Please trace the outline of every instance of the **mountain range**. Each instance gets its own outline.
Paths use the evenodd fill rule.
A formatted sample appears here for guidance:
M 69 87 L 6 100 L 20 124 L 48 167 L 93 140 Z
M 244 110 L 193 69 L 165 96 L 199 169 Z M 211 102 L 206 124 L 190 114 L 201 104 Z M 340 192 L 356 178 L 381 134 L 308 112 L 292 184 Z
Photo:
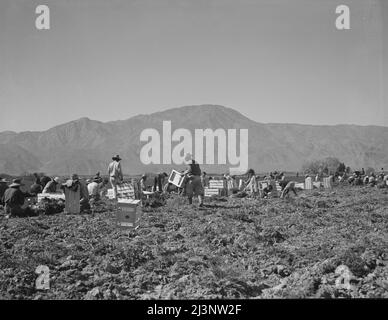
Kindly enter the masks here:
M 335 125 L 266 124 L 253 121 L 233 109 L 215 105 L 201 105 L 176 108 L 147 115 L 140 115 L 124 120 L 104 122 L 83 118 L 57 126 L 45 131 L 35 132 L 30 131 L 17 133 L 9 131 L 0 132 L 0 172 L 15 175 L 19 175 L 25 172 L 44 172 L 51 175 L 68 175 L 74 172 L 80 174 L 91 175 L 99 171 L 104 175 L 113 155 L 118 154 L 123 158 L 122 165 L 125 174 L 136 174 L 146 172 L 169 171 L 173 168 L 181 170 L 182 166 L 172 165 L 144 165 L 140 160 L 140 150 L 147 142 L 140 142 L 140 133 L 147 128 L 154 128 L 162 133 L 162 120 L 171 121 L 172 129 L 185 128 L 192 132 L 196 129 L 249 129 L 249 166 L 259 172 L 265 172 L 273 170 L 298 171 L 306 161 L 322 159 L 328 157 L 336 157 L 351 168 L 372 167 L 379 169 L 383 167 L 388 168 L 388 127 L 375 126 Z M 201 169 L 213 173 L 226 172 L 230 165 L 203 165 Z

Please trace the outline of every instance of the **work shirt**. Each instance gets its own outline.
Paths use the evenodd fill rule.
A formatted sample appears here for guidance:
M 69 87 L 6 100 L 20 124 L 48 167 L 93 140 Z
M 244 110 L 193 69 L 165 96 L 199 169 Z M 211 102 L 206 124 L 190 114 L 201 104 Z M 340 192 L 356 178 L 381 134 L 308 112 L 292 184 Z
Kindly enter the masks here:
M 12 207 L 13 206 L 21 206 L 24 204 L 25 200 L 25 194 L 18 188 L 8 188 L 5 192 L 3 198 L 3 202 L 8 205 Z
M 35 194 L 37 194 L 42 192 L 42 186 L 40 184 L 36 183 L 33 183 L 35 184 L 31 185 L 30 189 L 30 193 Z
M 190 164 L 189 165 L 188 174 L 191 175 L 197 176 L 201 176 L 201 171 L 200 167 L 198 163 L 192 163 Z
M 56 193 L 57 191 L 57 184 L 54 180 L 48 182 L 43 190 L 43 193 Z
M 44 177 L 40 178 L 40 182 L 43 187 L 45 187 L 48 182 L 51 181 L 51 178 L 47 176 L 42 176 Z
M 80 187 L 80 202 L 88 202 L 89 200 L 89 195 L 88 188 L 84 182 L 80 180 L 78 183 L 79 183 Z
M 123 179 L 123 176 L 120 162 L 116 161 L 113 161 L 109 164 L 108 169 L 108 173 L 110 177 L 118 178 L 119 179 Z
M 158 191 L 157 190 L 161 192 L 163 191 L 163 187 L 165 179 L 166 178 L 164 174 L 163 173 L 159 173 L 154 179 L 154 191 Z
M 96 182 L 92 182 L 87 185 L 87 187 L 89 196 L 95 196 L 99 194 L 99 184 Z

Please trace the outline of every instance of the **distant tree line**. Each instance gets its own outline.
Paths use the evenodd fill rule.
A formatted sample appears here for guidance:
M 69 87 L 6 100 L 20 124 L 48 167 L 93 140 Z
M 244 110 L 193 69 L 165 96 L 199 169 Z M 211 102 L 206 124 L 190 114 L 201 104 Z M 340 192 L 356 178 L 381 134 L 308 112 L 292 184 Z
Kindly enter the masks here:
M 322 175 L 337 174 L 350 173 L 351 168 L 346 166 L 345 164 L 338 159 L 334 157 L 328 157 L 322 160 L 314 160 L 303 163 L 302 170 L 305 174 L 318 174 Z

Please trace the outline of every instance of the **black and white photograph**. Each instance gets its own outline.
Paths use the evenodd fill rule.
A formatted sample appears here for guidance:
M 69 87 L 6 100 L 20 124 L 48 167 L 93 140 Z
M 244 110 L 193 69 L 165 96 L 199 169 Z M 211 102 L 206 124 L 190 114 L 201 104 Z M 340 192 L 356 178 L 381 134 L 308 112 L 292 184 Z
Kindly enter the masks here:
M 388 0 L 0 0 L 0 300 L 122 300 L 143 302 L 140 319 L 222 317 L 237 319 L 244 313 L 244 301 L 371 300 L 388 298 Z M 178 302 L 193 301 L 185 307 Z

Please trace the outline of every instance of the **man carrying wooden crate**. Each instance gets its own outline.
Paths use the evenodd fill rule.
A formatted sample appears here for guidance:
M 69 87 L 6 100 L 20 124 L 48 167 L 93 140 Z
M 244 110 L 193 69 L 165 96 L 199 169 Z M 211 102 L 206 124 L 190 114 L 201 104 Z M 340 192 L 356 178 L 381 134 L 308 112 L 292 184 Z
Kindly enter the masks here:
M 192 200 L 194 193 L 197 197 L 198 195 L 199 203 L 199 207 L 203 207 L 203 196 L 204 192 L 201 180 L 201 170 L 199 164 L 188 154 L 185 158 L 186 161 L 190 161 L 191 159 L 191 163 L 188 165 L 188 169 L 183 173 L 187 176 L 186 193 L 187 195 L 189 200 L 189 204 L 192 204 Z

